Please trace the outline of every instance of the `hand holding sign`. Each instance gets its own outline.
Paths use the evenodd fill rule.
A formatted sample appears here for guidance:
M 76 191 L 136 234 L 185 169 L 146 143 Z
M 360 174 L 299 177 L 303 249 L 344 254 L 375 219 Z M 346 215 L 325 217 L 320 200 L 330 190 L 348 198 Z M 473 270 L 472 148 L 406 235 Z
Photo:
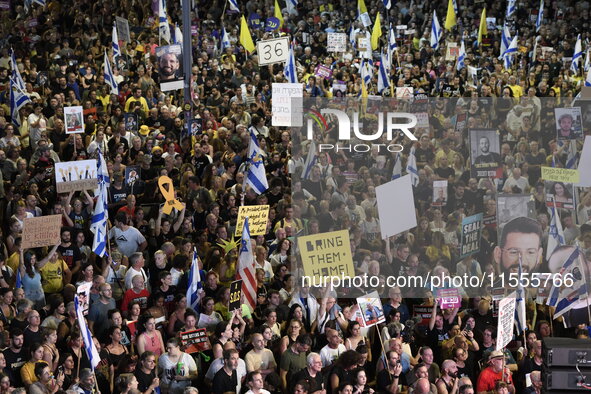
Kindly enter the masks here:
M 184 209 L 184 205 L 179 201 L 175 197 L 172 179 L 166 176 L 162 176 L 158 178 L 158 183 L 160 190 L 166 201 L 161 211 L 165 214 L 170 214 L 173 207 L 179 210 Z

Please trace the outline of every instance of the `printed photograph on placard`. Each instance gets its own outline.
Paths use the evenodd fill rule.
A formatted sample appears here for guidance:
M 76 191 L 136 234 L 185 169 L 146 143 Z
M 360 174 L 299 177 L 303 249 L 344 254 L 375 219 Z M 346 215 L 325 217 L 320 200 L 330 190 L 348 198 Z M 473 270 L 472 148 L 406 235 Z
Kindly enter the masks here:
M 516 217 L 523 217 L 536 218 L 535 205 L 535 201 L 532 201 L 531 195 L 522 194 L 518 195 L 512 194 L 499 194 L 497 200 L 497 230 L 500 237 L 503 226 Z
M 163 46 L 156 48 L 156 53 L 158 60 L 158 73 L 160 85 L 162 91 L 167 91 L 181 89 L 183 88 L 183 76 L 182 53 L 182 46 L 179 44 L 172 44 L 174 45 Z
M 470 143 L 471 173 L 474 178 L 486 178 L 490 177 L 495 178 L 502 176 L 499 136 L 495 130 L 489 129 L 470 129 Z
M 71 107 L 64 107 L 64 114 L 66 134 L 84 133 L 84 127 L 83 110 L 82 106 L 73 106 Z
M 433 181 L 433 198 L 432 205 L 440 207 L 446 205 L 448 197 L 447 192 L 448 180 L 444 180 L 442 181 Z
M 557 182 L 551 181 L 545 181 L 546 204 L 549 208 L 553 206 L 553 199 L 557 208 L 574 209 L 574 185 L 570 183 Z
M 198 119 L 191 119 L 189 122 L 189 126 L 190 134 L 193 136 L 197 136 L 202 134 L 202 119 L 200 118 Z
M 124 118 L 125 130 L 128 132 L 137 133 L 138 129 L 138 115 L 135 113 L 126 113 L 124 114 Z
M 583 137 L 582 116 L 580 107 L 574 107 L 570 108 L 554 108 L 557 134 L 557 138 L 562 140 L 579 139 Z

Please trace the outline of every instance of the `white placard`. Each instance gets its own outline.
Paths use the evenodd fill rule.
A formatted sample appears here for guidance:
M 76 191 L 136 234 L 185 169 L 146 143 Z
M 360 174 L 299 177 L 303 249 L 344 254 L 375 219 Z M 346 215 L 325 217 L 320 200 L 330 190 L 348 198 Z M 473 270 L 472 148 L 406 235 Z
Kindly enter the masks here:
M 257 43 L 257 49 L 259 65 L 260 66 L 284 62 L 287 61 L 289 54 L 289 36 L 284 36 L 282 37 L 259 41 Z
M 496 350 L 501 350 L 507 346 L 513 337 L 513 329 L 515 316 L 516 298 L 516 294 L 512 293 L 507 297 L 503 298 L 499 303 L 497 335 L 496 344 Z
M 83 110 L 82 106 L 73 106 L 69 107 L 64 107 L 64 117 L 66 134 L 84 133 L 84 123 Z
M 411 87 L 396 87 L 396 98 L 410 98 L 414 97 L 413 92 L 413 88 Z
M 359 17 L 361 20 L 365 28 L 371 26 L 371 20 L 368 13 L 367 12 L 359 15 Z
M 327 36 L 327 52 L 345 52 L 347 43 L 347 33 L 331 33 L 329 32 Z
M 576 184 L 576 186 L 583 187 L 591 187 L 591 171 L 588 170 L 591 168 L 591 136 L 586 136 L 585 138 L 583 147 L 578 167 L 579 171 L 579 183 Z M 583 171 L 580 170 L 583 169 Z
M 382 239 L 386 239 L 391 236 L 396 235 L 417 226 L 414 197 L 410 175 L 406 175 L 376 187 L 376 193 L 378 212 Z
M 118 38 L 123 41 L 127 42 L 131 42 L 129 23 L 127 19 L 122 17 L 116 16 L 116 26 L 118 33 Z
M 303 122 L 302 118 L 303 94 L 303 88 L 301 83 L 272 83 L 272 126 L 302 127 Z

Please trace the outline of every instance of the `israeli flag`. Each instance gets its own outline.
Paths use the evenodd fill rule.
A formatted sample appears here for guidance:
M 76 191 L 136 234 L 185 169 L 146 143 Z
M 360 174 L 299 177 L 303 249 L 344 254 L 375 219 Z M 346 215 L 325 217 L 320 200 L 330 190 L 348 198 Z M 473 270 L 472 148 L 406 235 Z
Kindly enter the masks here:
M 503 54 L 503 58 L 504 64 L 505 69 L 510 69 L 512 62 L 513 56 L 516 55 L 517 51 L 517 41 L 518 37 L 519 36 L 515 35 L 512 40 L 511 43 L 507 49 Z
M 286 6 L 289 14 L 292 15 L 298 15 L 297 10 L 296 8 L 298 4 L 297 0 L 286 0 Z
M 590 68 L 587 72 L 587 75 L 585 80 L 584 85 L 588 87 L 591 86 L 591 70 Z
M 168 22 L 164 0 L 159 0 L 159 37 L 163 39 L 168 43 L 172 43 L 171 40 L 171 36 L 170 27 Z
M 107 232 L 108 210 L 108 187 L 103 175 L 106 170 L 106 163 L 103 169 L 104 158 L 99 147 L 98 152 L 97 164 L 98 184 L 98 191 L 95 191 L 97 198 L 92 218 L 91 219 L 90 230 L 94 233 L 92 251 L 99 256 L 103 257 L 106 251 L 107 245 Z
M 105 49 L 104 56 L 104 76 L 105 82 L 111 89 L 111 94 L 115 94 L 118 95 L 119 93 L 117 84 L 115 80 L 107 54 L 106 50 Z
M 511 43 L 511 38 L 510 31 L 506 23 L 505 23 L 503 27 L 501 38 L 500 49 L 500 54 L 499 58 L 502 58 L 503 55 L 510 45 Z
M 394 180 L 401 177 L 402 175 L 402 169 L 400 155 L 397 151 L 394 157 L 395 162 L 394 163 L 393 170 L 391 178 L 391 180 Z
M 517 0 L 509 0 L 508 3 L 506 13 L 506 18 L 510 18 L 515 12 L 517 7 L 516 6 Z
M 391 23 L 389 27 L 388 40 L 388 60 L 391 66 L 394 62 L 393 61 L 393 52 L 398 50 L 398 48 L 396 40 L 396 36 L 394 27 L 393 27 Z
M 9 99 L 10 103 L 11 118 L 12 122 L 17 128 L 21 126 L 19 110 L 25 105 L 31 101 L 28 95 L 25 94 L 22 89 L 20 89 L 12 76 L 10 78 L 10 95 Z
M 18 69 L 18 63 L 17 65 L 15 54 L 12 48 L 11 47 L 10 54 L 10 59 L 12 71 L 11 73 L 12 77 L 14 83 L 17 88 L 18 89 L 24 92 L 26 89 L 25 83 Z
M 415 150 L 415 149 L 414 145 L 411 149 L 408 159 L 406 169 L 407 173 L 411 175 L 411 181 L 412 185 L 416 187 L 419 183 L 419 178 L 418 169 L 416 161 Z
M 459 71 L 463 68 L 465 67 L 465 63 L 466 53 L 465 46 L 463 38 L 461 42 L 460 49 L 458 59 L 456 67 L 457 71 Z
M 186 294 L 187 302 L 187 306 L 197 311 L 199 308 L 199 306 L 201 295 L 200 295 L 202 287 L 200 271 L 199 266 L 199 258 L 196 249 L 194 249 L 192 262 L 188 277 L 188 286 Z
M 112 33 L 112 42 L 113 56 L 114 58 L 122 55 L 119 44 L 118 36 L 117 31 L 115 23 L 113 26 Z
M 250 140 L 248 158 L 248 164 L 249 164 L 246 176 L 246 184 L 251 186 L 257 194 L 263 194 L 268 188 L 268 183 L 263 158 L 263 152 L 254 133 L 250 130 Z
M 576 169 L 577 151 L 576 140 L 570 140 L 568 150 L 567 158 L 565 167 L 568 169 Z M 587 86 L 591 86 L 591 81 L 589 81 L 589 85 L 587 85 L 587 83 L 589 79 L 589 71 L 587 74 L 587 80 L 585 81 L 585 85 Z
M 232 11 L 240 12 L 240 10 L 238 6 L 237 0 L 228 0 L 229 4 L 229 10 Z
M 388 89 L 390 86 L 389 76 L 390 72 L 390 65 L 386 55 L 382 52 L 381 57 L 378 78 L 378 92 L 382 92 L 384 89 Z
M 222 26 L 222 27 L 221 48 L 222 52 L 226 50 L 225 49 L 231 46 L 231 41 L 230 43 L 229 37 L 226 31 L 224 26 Z
M 433 14 L 433 16 L 431 30 L 430 44 L 433 49 L 438 49 L 439 45 L 439 41 L 442 35 L 442 32 L 441 27 L 437 18 L 436 12 L 434 9 Z
M 391 0 L 383 0 L 383 5 L 384 3 L 385 8 L 389 10 L 391 8 L 392 4 Z
M 177 44 L 182 44 L 183 40 L 183 35 L 180 28 L 175 24 L 174 35 L 174 43 Z
M 297 71 L 294 54 L 292 46 L 290 46 L 288 58 L 285 64 L 284 69 L 284 75 L 286 79 L 287 79 L 289 83 L 298 83 L 297 72 Z
M 360 73 L 364 84 L 367 86 L 370 82 L 373 77 L 373 61 L 370 59 L 363 59 L 362 61 Z
M 84 345 L 91 367 L 93 371 L 98 365 L 100 361 L 100 357 L 96 347 L 92 339 L 92 335 L 86 323 L 80 303 L 77 295 L 75 295 L 74 302 L 77 319 L 79 326 L 80 332 L 83 338 Z
M 570 68 L 574 73 L 578 73 L 579 70 L 583 52 L 582 51 L 582 47 L 581 36 L 582 35 L 578 34 L 577 39 L 574 50 L 574 52 Z
M 544 14 L 543 16 L 544 8 L 544 0 L 541 0 L 539 10 L 536 21 L 536 33 L 540 30 L 543 20 Z
M 557 247 L 565 244 L 564 234 L 558 210 L 556 209 L 556 205 L 554 199 L 552 199 L 552 205 L 548 209 L 550 212 L 550 216 L 549 235 L 547 244 L 546 255 L 546 260 L 548 260 L 554 251 Z

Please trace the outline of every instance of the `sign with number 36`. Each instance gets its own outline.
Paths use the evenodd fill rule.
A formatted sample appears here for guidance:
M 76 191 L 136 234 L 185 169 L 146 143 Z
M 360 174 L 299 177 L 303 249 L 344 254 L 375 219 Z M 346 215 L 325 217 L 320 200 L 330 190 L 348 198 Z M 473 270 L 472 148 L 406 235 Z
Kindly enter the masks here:
M 289 36 L 284 36 L 282 37 L 259 41 L 257 43 L 257 50 L 259 62 L 259 66 L 260 66 L 283 62 L 287 61 L 289 52 Z

